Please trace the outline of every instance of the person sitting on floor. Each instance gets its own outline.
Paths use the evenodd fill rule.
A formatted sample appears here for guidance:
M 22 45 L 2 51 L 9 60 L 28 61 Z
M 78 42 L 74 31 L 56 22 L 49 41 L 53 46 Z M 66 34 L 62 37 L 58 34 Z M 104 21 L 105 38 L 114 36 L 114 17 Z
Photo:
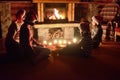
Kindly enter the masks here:
M 78 28 L 82 30 L 80 30 L 81 32 L 81 34 L 82 36 L 80 40 L 77 44 L 69 45 L 58 52 L 61 54 L 67 55 L 65 54 L 70 55 L 78 55 L 86 57 L 90 56 L 90 55 L 92 51 L 92 42 L 90 29 L 89 24 L 88 22 L 83 22 L 81 23 L 80 24 L 80 28 Z
M 39 43 L 34 37 L 34 25 L 37 20 L 37 15 L 34 10 L 30 10 L 27 15 L 24 23 L 21 27 L 20 32 L 20 43 L 22 46 L 23 47 L 26 58 L 28 58 L 28 60 L 29 60 L 36 63 L 36 62 L 42 58 L 48 58 L 50 53 L 50 50 L 48 48 L 44 48 L 44 46 Z
M 92 28 L 93 26 L 91 34 L 92 32 L 92 35 L 91 35 L 93 42 L 93 48 L 98 48 L 100 44 L 102 41 L 102 37 L 103 31 L 101 25 L 101 20 L 100 22 L 101 18 L 99 21 L 99 17 L 95 16 L 93 16 L 92 19 Z
M 16 14 L 16 18 L 14 22 L 13 20 L 8 29 L 8 32 L 6 36 L 5 43 L 5 47 L 7 52 L 10 57 L 10 58 L 14 59 L 12 58 L 16 59 L 20 58 L 21 55 L 22 57 L 22 49 L 19 43 L 19 39 L 20 29 L 23 23 L 24 23 L 26 12 L 24 9 L 20 9 Z

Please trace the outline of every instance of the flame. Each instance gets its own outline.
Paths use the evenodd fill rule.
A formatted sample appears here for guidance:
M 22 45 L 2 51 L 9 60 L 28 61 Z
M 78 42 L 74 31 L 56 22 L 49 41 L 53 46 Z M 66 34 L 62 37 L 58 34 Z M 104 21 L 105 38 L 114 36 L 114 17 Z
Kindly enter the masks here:
M 47 43 L 48 42 L 44 40 L 43 43 L 44 44 L 46 45 Z
M 73 43 L 76 43 L 77 41 L 77 39 L 75 37 L 73 40 Z
M 58 19 L 65 19 L 65 15 L 64 17 L 63 15 L 59 13 L 59 10 L 55 8 L 54 10 L 54 14 L 48 18 L 51 19 L 55 19 L 53 20 Z

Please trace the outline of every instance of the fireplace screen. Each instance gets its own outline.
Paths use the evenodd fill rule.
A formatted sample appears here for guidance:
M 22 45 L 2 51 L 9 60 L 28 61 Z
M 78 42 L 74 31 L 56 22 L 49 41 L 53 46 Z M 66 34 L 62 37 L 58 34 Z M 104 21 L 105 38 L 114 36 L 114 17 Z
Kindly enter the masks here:
M 46 3 L 45 6 L 44 10 L 45 8 L 44 12 L 45 12 L 44 20 L 46 22 L 59 22 L 63 21 L 63 22 L 67 21 L 67 4 L 61 3 Z

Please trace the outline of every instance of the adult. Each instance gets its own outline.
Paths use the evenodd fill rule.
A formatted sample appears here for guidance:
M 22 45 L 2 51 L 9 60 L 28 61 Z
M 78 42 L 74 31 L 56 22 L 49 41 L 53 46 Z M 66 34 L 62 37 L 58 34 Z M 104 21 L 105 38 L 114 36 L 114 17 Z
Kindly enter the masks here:
M 13 21 L 12 22 L 8 29 L 8 32 L 6 36 L 5 43 L 6 50 L 9 55 L 14 58 L 17 58 L 21 56 L 22 55 L 21 52 L 22 54 L 21 50 L 22 52 L 21 47 L 19 43 L 19 37 L 21 25 L 24 23 L 26 12 L 24 9 L 21 9 L 17 11 L 19 12 L 16 13 L 16 19 Z
M 25 58 L 26 56 L 27 60 L 29 60 L 33 62 L 36 62 L 42 58 L 48 58 L 50 53 L 50 50 L 46 48 L 44 48 L 44 46 L 39 43 L 34 37 L 34 25 L 37 20 L 37 15 L 35 11 L 34 10 L 30 10 L 27 15 L 25 21 L 25 23 L 21 26 L 20 33 L 20 43 L 22 46 L 24 50 Z
M 89 24 L 88 22 L 83 22 L 81 23 L 80 24 L 80 28 L 78 28 L 82 30 L 80 30 L 81 32 L 81 36 L 82 36 L 80 40 L 77 44 L 69 45 L 58 52 L 61 54 L 67 55 L 65 54 L 70 55 L 78 55 L 86 57 L 89 57 L 92 51 L 92 42 L 90 29 Z
M 101 26 L 102 24 L 102 20 L 103 18 L 99 15 L 95 16 L 93 16 L 92 19 L 92 31 L 91 29 L 92 36 L 91 34 L 93 42 L 93 46 L 94 48 L 98 48 L 100 44 L 102 41 L 102 37 L 103 31 Z
M 82 54 L 82 56 L 88 57 L 89 55 L 90 57 L 93 47 L 92 45 L 93 43 L 91 36 L 91 33 L 89 21 L 88 22 L 86 18 L 85 21 L 81 22 L 80 25 L 81 34 L 82 36 L 80 42 L 78 44 L 77 51 Z

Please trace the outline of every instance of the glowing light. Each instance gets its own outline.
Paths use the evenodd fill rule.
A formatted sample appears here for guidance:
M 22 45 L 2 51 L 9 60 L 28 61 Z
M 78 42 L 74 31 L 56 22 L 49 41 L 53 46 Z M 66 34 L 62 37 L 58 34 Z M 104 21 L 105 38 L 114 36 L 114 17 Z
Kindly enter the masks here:
M 56 44 L 57 44 L 57 40 L 54 40 L 53 43 Z
M 73 43 L 76 43 L 77 41 L 77 39 L 75 37 L 73 40 Z
M 65 40 L 63 40 L 63 44 L 66 44 L 68 42 Z
M 46 42 L 44 39 L 43 44 L 47 44 L 47 40 Z
M 52 42 L 49 42 L 48 45 L 51 46 L 52 44 Z
M 62 44 L 62 40 L 59 40 L 59 44 Z
M 72 44 L 69 40 L 68 43 L 68 44 Z
M 59 12 L 57 9 L 54 9 L 54 13 L 57 18 L 60 19 Z
M 64 19 L 65 19 L 65 14 L 61 13 L 61 11 L 55 8 L 54 7 L 54 11 L 52 15 L 51 15 L 47 17 L 51 20 Z

